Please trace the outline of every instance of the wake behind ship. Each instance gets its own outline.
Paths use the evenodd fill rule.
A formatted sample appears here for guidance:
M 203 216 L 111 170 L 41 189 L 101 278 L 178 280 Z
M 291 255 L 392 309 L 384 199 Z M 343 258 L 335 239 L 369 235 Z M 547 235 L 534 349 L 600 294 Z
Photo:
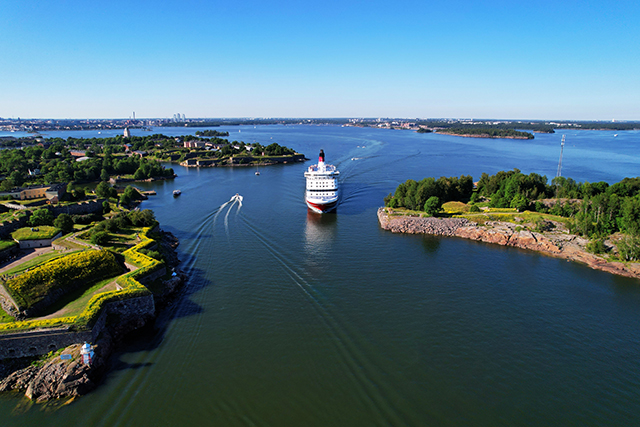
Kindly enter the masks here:
M 339 172 L 335 166 L 331 165 L 325 164 L 325 155 L 323 150 L 320 151 L 318 164 L 310 166 L 305 173 L 306 181 L 306 189 L 305 200 L 308 208 L 317 213 L 324 213 L 332 211 L 337 207 L 339 198 L 339 184 L 338 180 Z

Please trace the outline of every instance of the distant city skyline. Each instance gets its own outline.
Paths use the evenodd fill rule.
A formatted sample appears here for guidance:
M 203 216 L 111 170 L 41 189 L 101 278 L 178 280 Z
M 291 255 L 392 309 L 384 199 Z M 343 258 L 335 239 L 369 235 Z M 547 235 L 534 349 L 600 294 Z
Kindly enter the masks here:
M 640 59 L 636 53 L 640 44 L 640 6 L 635 2 L 538 2 L 523 4 L 496 0 L 439 2 L 403 1 L 392 3 L 377 1 L 294 3 L 282 1 L 206 2 L 191 0 L 183 2 L 149 1 L 100 3 L 73 1 L 58 3 L 7 0 L 2 3 L 3 16 L 0 79 L 0 118 L 98 119 L 135 117 L 140 118 L 173 118 L 178 112 L 188 118 L 229 117 L 304 118 L 363 117 L 408 118 L 487 118 L 517 120 L 640 120 Z

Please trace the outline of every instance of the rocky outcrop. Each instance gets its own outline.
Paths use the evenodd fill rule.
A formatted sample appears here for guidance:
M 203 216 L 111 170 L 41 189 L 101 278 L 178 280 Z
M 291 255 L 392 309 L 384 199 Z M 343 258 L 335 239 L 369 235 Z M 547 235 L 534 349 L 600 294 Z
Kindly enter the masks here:
M 52 399 L 79 396 L 87 393 L 94 388 L 107 367 L 107 362 L 114 348 L 125 336 L 150 324 L 155 320 L 159 306 L 164 305 L 173 298 L 186 279 L 186 275 L 177 269 L 178 260 L 175 250 L 179 241 L 169 233 L 163 232 L 162 244 L 167 261 L 174 273 L 153 296 L 146 296 L 108 303 L 105 310 L 94 327 L 95 333 L 98 323 L 102 323 L 94 337 L 98 337 L 93 347 L 95 352 L 91 365 L 83 365 L 80 353 L 80 344 L 73 344 L 45 360 L 39 360 L 24 368 L 18 369 L 17 363 L 29 363 L 32 359 L 23 358 L 21 362 L 17 359 L 0 364 L 0 378 L 7 375 L 0 383 L 0 391 L 22 391 L 29 399 L 41 402 Z M 60 355 L 68 355 L 63 359 Z M 106 320 L 109 314 L 111 319 Z
M 33 364 L 23 369 L 16 371 L 0 382 L 0 391 L 9 391 L 13 390 L 24 391 L 26 397 L 37 402 L 42 402 L 54 398 L 78 396 L 85 394 L 95 388 L 95 377 L 104 367 L 104 359 L 97 345 L 92 365 L 86 365 L 82 363 L 82 357 L 80 353 L 81 344 L 75 344 L 66 348 L 59 354 L 48 359 L 47 361 Z
M 391 215 L 384 211 L 384 207 L 378 210 L 378 218 L 382 228 L 397 233 L 420 234 L 429 234 L 443 236 L 454 236 L 457 230 L 472 223 L 466 219 L 460 218 L 453 218 L 445 219 L 430 217 L 423 217 L 406 215 Z
M 612 262 L 586 251 L 587 239 L 562 232 L 533 232 L 515 224 L 506 222 L 486 221 L 483 226 L 462 218 L 440 218 L 411 216 L 388 212 L 386 208 L 379 208 L 378 213 L 378 219 L 382 228 L 396 233 L 425 234 L 444 236 L 454 236 L 483 242 L 532 250 L 565 259 L 585 263 L 591 268 L 619 275 L 636 278 L 640 278 L 640 263 L 632 263 Z
M 472 223 L 468 225 L 455 230 L 454 235 L 459 237 L 506 246 L 510 246 L 549 253 L 558 254 L 562 252 L 560 247 L 553 241 L 543 234 L 519 228 L 513 224 L 501 222 L 486 222 L 484 227 L 480 227 Z

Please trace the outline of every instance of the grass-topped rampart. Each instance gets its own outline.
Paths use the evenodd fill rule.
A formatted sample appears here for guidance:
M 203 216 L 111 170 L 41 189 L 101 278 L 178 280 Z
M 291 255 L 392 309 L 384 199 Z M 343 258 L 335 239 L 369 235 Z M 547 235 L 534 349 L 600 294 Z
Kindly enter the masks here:
M 5 286 L 12 296 L 21 311 L 29 308 L 46 298 L 52 293 L 59 290 L 64 294 L 76 288 L 81 284 L 90 282 L 121 273 L 122 269 L 118 263 L 114 254 L 105 250 L 89 250 L 59 258 L 34 268 L 6 282 Z
M 135 265 L 137 269 L 117 278 L 117 282 L 121 289 L 96 294 L 90 299 L 82 313 L 76 316 L 38 320 L 29 320 L 0 324 L 0 333 L 31 329 L 68 326 L 78 329 L 84 329 L 93 325 L 107 303 L 152 294 L 140 281 L 143 277 L 164 267 L 164 263 L 143 254 L 138 250 L 148 248 L 154 245 L 155 241 L 148 237 L 152 227 L 146 227 L 139 233 L 140 241 L 137 245 L 123 252 L 126 262 Z
M 19 229 L 12 233 L 12 238 L 18 241 L 28 240 L 51 239 L 61 231 L 57 228 L 52 226 L 39 226 L 37 227 L 24 227 Z

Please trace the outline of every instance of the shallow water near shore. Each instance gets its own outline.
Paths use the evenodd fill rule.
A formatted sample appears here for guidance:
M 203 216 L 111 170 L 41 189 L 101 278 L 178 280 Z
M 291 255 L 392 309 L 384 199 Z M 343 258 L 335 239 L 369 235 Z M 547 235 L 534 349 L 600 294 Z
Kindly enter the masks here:
M 536 134 L 534 141 L 478 139 L 398 131 L 327 126 L 218 127 L 231 132 L 229 139 L 286 145 L 306 154 L 313 162 L 321 147 L 341 172 L 343 193 L 337 214 L 320 216 L 306 212 L 303 171 L 310 163 L 263 167 L 257 177 L 254 168 L 187 169 L 174 165 L 178 179 L 139 185 L 158 192 L 141 206 L 153 210 L 164 228 L 180 239 L 179 253 L 189 280 L 179 298 L 159 316 L 155 330 L 138 337 L 113 357 L 113 368 L 96 391 L 51 413 L 12 396 L 0 396 L 0 417 L 2 426 L 133 425 L 275 425 L 279 426 L 372 425 L 575 426 L 636 424 L 640 415 L 640 365 L 640 281 L 591 270 L 585 266 L 531 252 L 458 239 L 393 234 L 379 229 L 375 212 L 385 196 L 406 179 L 471 174 L 476 181 L 481 174 L 516 168 L 553 177 L 557 170 L 561 134 Z M 636 154 L 640 132 L 567 132 L 562 175 L 579 180 L 616 182 L 640 172 L 640 160 Z M 195 133 L 195 129 L 156 129 L 168 135 Z M 243 196 L 242 205 L 228 201 L 237 193 Z M 173 198 L 173 189 L 182 189 L 182 196 Z

